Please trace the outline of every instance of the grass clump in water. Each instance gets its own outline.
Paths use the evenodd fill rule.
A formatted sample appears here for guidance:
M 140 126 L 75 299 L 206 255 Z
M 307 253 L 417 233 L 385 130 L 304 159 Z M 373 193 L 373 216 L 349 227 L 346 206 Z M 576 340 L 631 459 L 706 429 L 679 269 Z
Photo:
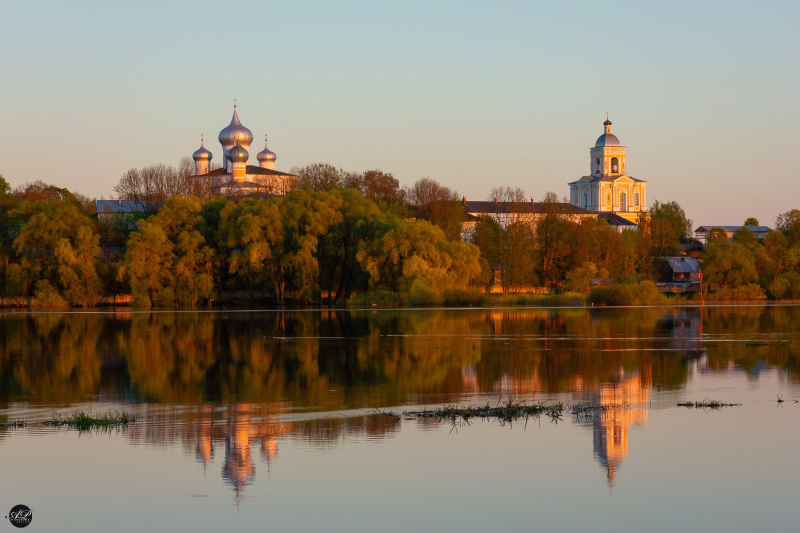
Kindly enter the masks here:
M 742 406 L 740 403 L 727 403 L 715 400 L 704 399 L 702 402 L 680 402 L 676 405 L 682 407 L 701 409 L 720 409 L 724 407 Z
M 67 426 L 82 431 L 86 431 L 96 428 L 107 428 L 125 426 L 136 421 L 126 411 L 110 411 L 98 416 L 78 410 L 66 417 L 59 415 L 55 415 L 51 421 L 43 422 L 43 425 L 57 427 Z
M 566 403 L 549 404 L 545 402 L 536 402 L 529 404 L 509 398 L 507 402 L 503 403 L 499 402 L 494 406 L 490 404 L 461 406 L 453 404 L 429 410 L 412 411 L 404 412 L 404 416 L 423 418 L 436 418 L 453 421 L 459 420 L 466 421 L 472 418 L 492 418 L 510 422 L 522 418 L 526 419 L 543 415 L 547 416 L 554 421 L 559 421 L 568 407 Z

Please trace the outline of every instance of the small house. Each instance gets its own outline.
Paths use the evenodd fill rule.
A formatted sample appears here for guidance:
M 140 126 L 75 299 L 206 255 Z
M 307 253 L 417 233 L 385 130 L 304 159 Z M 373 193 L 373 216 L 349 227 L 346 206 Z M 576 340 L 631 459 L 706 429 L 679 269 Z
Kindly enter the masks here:
M 764 226 L 716 226 L 706 225 L 698 227 L 695 231 L 695 238 L 704 244 L 707 244 L 708 236 L 711 231 L 715 229 L 720 229 L 726 232 L 729 242 L 733 237 L 735 232 L 743 228 L 747 228 L 754 233 L 756 237 L 760 240 L 766 237 L 771 230 L 771 228 Z

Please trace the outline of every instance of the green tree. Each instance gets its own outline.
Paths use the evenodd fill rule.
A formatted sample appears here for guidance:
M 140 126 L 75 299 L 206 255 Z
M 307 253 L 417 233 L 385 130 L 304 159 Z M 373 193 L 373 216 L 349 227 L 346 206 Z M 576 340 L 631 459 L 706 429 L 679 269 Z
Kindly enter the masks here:
M 342 216 L 340 211 L 342 204 L 341 196 L 302 190 L 286 195 L 283 204 L 283 225 L 285 232 L 285 248 L 297 299 L 302 302 L 318 301 L 320 292 L 319 279 L 320 238 L 326 234 L 331 226 L 341 222 Z
M 246 199 L 238 203 L 229 202 L 222 211 L 220 217 L 220 231 L 224 244 L 230 250 L 229 272 L 245 279 L 251 289 L 265 283 L 272 285 L 276 299 L 280 305 L 284 303 L 286 280 L 285 270 L 289 269 L 285 252 L 283 220 L 280 210 L 281 199 L 268 200 Z
M 563 280 L 566 269 L 566 261 L 572 250 L 572 239 L 574 232 L 574 224 L 567 220 L 561 211 L 555 193 L 548 193 L 543 200 L 543 215 L 536 221 L 535 235 L 540 265 L 540 279 L 544 281 L 558 281 Z
M 101 283 L 97 272 L 96 265 L 100 253 L 99 238 L 89 226 L 83 226 L 77 229 L 74 243 L 66 238 L 60 239 L 56 245 L 55 256 L 58 263 L 58 280 L 64 297 L 74 305 L 86 307 L 94 307 L 101 297 Z
M 586 262 L 581 266 L 574 269 L 567 273 L 566 282 L 566 289 L 570 291 L 579 292 L 586 294 L 590 293 L 592 280 L 597 279 L 602 283 L 608 278 L 608 271 L 602 268 L 599 269 L 593 262 Z
M 131 233 L 127 245 L 127 253 L 123 264 L 120 270 L 120 277 L 125 276 L 129 279 L 134 299 L 134 305 L 170 305 L 174 302 L 173 279 L 172 267 L 175 259 L 174 250 L 175 246 L 170 241 L 162 228 L 153 221 L 148 220 L 139 222 L 137 230 Z
M 743 285 L 756 282 L 758 278 L 753 253 L 740 243 L 717 242 L 709 245 L 704 255 L 703 272 L 709 284 L 718 286 L 725 289 L 735 289 Z
M 375 203 L 365 198 L 357 191 L 353 189 L 331 192 L 341 197 L 341 221 L 330 227 L 327 233 L 320 236 L 321 255 L 320 260 L 320 283 L 338 300 L 349 297 L 354 290 L 366 289 L 368 278 L 356 259 L 356 254 L 361 243 L 370 241 L 376 228 L 371 218 L 380 215 L 381 211 Z
M 760 243 L 754 232 L 746 227 L 742 227 L 735 231 L 733 237 L 733 241 L 741 244 L 748 248 L 751 252 L 756 253 L 756 250 L 761 247 Z
M 442 230 L 426 221 L 412 221 L 385 214 L 380 222 L 383 228 L 370 243 L 362 244 L 356 258 L 370 277 L 370 287 L 381 288 L 408 294 L 415 288 L 421 291 L 423 287 L 437 294 L 447 289 L 464 289 L 481 276 L 480 252 L 477 246 L 459 241 L 449 241 Z
M 754 217 L 748 217 L 744 222 L 743 226 L 758 226 L 760 225 L 758 219 Z
M 793 209 L 779 215 L 776 220 L 775 229 L 783 234 L 787 238 L 788 244 L 790 247 L 800 243 L 800 209 Z
M 688 240 L 692 234 L 692 221 L 687 218 L 682 207 L 676 201 L 662 202 L 656 200 L 650 210 L 650 229 L 653 247 L 653 255 L 657 257 L 677 255 L 679 244 Z
M 728 235 L 726 231 L 722 228 L 718 227 L 714 227 L 708 232 L 707 239 L 707 244 L 719 243 L 728 241 Z
M 61 284 L 59 270 L 63 257 L 55 253 L 64 238 L 72 248 L 83 246 L 82 241 L 94 241 L 94 222 L 81 212 L 77 203 L 68 199 L 66 200 L 47 200 L 32 202 L 22 202 L 8 216 L 15 220 L 14 225 L 20 224 L 17 236 L 13 242 L 13 247 L 22 267 L 28 270 L 32 283 L 42 278 L 47 280 L 52 288 Z M 96 261 L 90 261 L 81 268 L 96 269 Z M 79 233 L 82 228 L 87 229 Z
M 284 303 L 287 284 L 291 284 L 299 301 L 306 302 L 319 299 L 320 256 L 324 250 L 321 238 L 328 233 L 329 229 L 342 221 L 342 195 L 316 192 L 310 189 L 296 191 L 283 198 L 266 200 L 245 200 L 237 204 L 230 204 L 221 211 L 220 233 L 227 247 L 232 249 L 229 270 L 232 274 L 238 274 L 257 284 L 268 281 L 273 287 L 278 303 Z

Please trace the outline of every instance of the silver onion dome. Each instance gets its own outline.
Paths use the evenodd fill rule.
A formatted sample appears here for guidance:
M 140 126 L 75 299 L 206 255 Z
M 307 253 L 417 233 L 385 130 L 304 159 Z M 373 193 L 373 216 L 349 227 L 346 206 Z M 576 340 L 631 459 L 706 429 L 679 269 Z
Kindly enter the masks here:
M 234 106 L 234 111 L 232 119 L 229 125 L 220 131 L 218 139 L 222 146 L 226 148 L 226 149 L 234 145 L 238 138 L 238 142 L 243 145 L 249 147 L 253 140 L 253 133 L 241 123 L 238 117 L 236 106 Z
M 274 152 L 270 151 L 267 145 L 267 141 L 265 137 L 265 149 L 257 154 L 257 161 L 276 161 L 276 155 Z
M 236 145 L 228 151 L 228 156 L 233 163 L 241 162 L 245 162 L 249 159 L 249 154 L 247 150 L 237 141 Z
M 191 155 L 194 161 L 199 161 L 203 160 L 210 161 L 213 157 L 210 151 L 206 150 L 204 146 L 204 142 L 201 135 L 201 147 Z

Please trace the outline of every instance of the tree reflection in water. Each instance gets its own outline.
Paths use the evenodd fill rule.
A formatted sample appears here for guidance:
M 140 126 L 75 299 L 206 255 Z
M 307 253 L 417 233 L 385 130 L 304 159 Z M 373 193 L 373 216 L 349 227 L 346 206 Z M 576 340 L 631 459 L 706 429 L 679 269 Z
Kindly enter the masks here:
M 702 373 L 741 368 L 755 380 L 764 369 L 778 369 L 785 380 L 800 382 L 795 334 L 800 328 L 800 307 L 763 306 L 696 308 L 585 309 L 509 309 L 378 311 L 337 310 L 193 313 L 117 313 L 7 314 L 0 317 L 0 411 L 12 403 L 44 408 L 96 401 L 140 404 L 138 409 L 179 413 L 180 423 L 149 423 L 131 427 L 125 434 L 138 442 L 182 442 L 205 466 L 211 463 L 216 449 L 224 444 L 223 477 L 239 495 L 256 474 L 251 448 L 257 444 L 268 471 L 276 456 L 280 438 L 287 435 L 323 446 L 347 434 L 391 435 L 399 425 L 388 417 L 313 417 L 308 421 L 276 422 L 276 415 L 407 405 L 473 401 L 477 398 L 508 396 L 532 400 L 568 394 L 576 402 L 615 406 L 583 423 L 592 428 L 595 454 L 607 472 L 609 483 L 627 454 L 629 429 L 647 424 L 649 391 L 683 389 L 693 363 Z

